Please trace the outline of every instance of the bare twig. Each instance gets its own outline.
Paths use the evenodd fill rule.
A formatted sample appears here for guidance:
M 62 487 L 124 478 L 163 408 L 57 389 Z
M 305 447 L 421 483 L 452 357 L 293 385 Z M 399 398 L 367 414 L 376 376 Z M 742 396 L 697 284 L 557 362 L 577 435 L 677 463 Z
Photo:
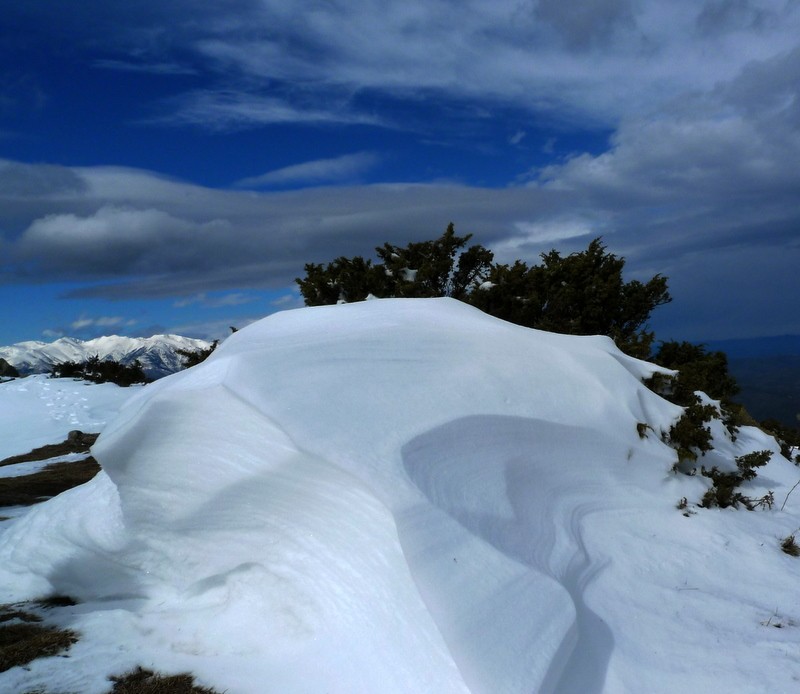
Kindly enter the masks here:
M 780 510 L 783 511 L 786 503 L 788 500 L 789 496 L 800 484 L 800 480 L 798 480 L 798 482 L 791 488 L 787 494 L 783 503 Z

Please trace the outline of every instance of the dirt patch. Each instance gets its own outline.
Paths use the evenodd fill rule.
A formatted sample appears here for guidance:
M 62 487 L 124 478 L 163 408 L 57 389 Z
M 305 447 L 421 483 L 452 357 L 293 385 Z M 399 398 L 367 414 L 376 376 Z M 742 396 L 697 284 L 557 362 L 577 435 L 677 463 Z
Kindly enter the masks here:
M 101 468 L 93 457 L 89 456 L 84 460 L 72 462 L 64 462 L 54 463 L 33 474 L 4 478 L 0 478 L 0 507 L 21 506 L 28 506 L 43 501 L 69 489 L 84 483 L 92 479 Z
M 95 433 L 86 433 L 76 430 L 69 433 L 65 441 L 55 444 L 49 444 L 26 453 L 14 456 L 0 460 L 0 466 L 4 466 L 26 462 L 34 462 L 76 453 L 87 453 L 100 434 Z

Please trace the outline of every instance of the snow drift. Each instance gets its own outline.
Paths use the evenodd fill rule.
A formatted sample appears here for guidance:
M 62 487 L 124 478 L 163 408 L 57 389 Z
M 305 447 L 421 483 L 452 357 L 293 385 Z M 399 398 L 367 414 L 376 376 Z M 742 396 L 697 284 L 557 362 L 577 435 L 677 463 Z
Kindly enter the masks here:
M 681 413 L 640 382 L 657 367 L 620 354 L 609 338 L 554 335 L 510 325 L 450 299 L 377 301 L 279 313 L 233 334 L 204 364 L 140 389 L 92 449 L 104 470 L 98 478 L 31 511 L 0 537 L 0 581 L 6 602 L 61 592 L 82 600 L 68 617 L 83 636 L 57 680 L 63 689 L 104 692 L 104 675 L 137 664 L 168 670 L 191 669 L 204 683 L 235 694 L 277 692 L 658 692 L 685 690 L 788 691 L 800 665 L 769 666 L 800 639 L 793 629 L 768 630 L 759 623 L 777 608 L 800 616 L 794 595 L 798 571 L 773 541 L 798 521 L 790 501 L 785 513 L 702 511 L 688 518 L 674 508 L 681 496 L 699 499 L 708 481 L 670 473 L 676 455 L 658 437 Z M 757 429 L 744 429 L 735 444 L 717 430 L 718 446 L 737 453 L 777 446 Z M 763 474 L 777 494 L 795 482 L 796 468 L 776 455 Z M 57 658 L 6 676 L 29 687 L 53 680 Z M 641 439 L 636 424 L 647 423 L 655 432 Z

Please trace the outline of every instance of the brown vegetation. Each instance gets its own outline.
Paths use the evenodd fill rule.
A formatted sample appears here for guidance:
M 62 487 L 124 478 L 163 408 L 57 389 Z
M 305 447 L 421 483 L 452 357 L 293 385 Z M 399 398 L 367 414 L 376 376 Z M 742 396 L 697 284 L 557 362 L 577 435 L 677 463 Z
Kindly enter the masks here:
M 0 478 L 0 507 L 19 506 L 27 506 L 43 501 L 71 488 L 82 484 L 92 479 L 100 469 L 95 459 L 90 456 L 83 460 L 74 462 L 62 462 L 54 463 L 33 474 L 4 478 Z
M 70 432 L 66 440 L 57 444 L 50 444 L 34 449 L 27 453 L 6 458 L 0 461 L 0 466 L 39 461 L 75 453 L 87 453 L 98 437 L 97 433 L 86 433 L 76 430 Z
M 40 624 L 42 618 L 33 613 L 24 611 L 12 606 L 0 606 L 0 673 L 16 666 L 24 665 L 38 658 L 55 655 L 67 649 L 77 641 L 77 635 L 73 631 Z
M 218 694 L 214 690 L 194 684 L 194 678 L 189 672 L 176 675 L 162 675 L 139 667 L 124 675 L 109 678 L 114 682 L 114 686 L 109 694 Z
M 100 469 L 95 459 L 89 455 L 83 460 L 68 462 L 55 462 L 34 473 L 4 478 L 0 478 L 0 507 L 27 506 L 43 501 L 69 489 L 84 483 L 93 478 Z M 44 461 L 56 457 L 74 454 L 88 453 L 92 444 L 96 441 L 98 434 L 75 431 L 70 432 L 66 440 L 57 444 L 50 444 L 33 450 L 27 453 L 10 457 L 0 461 L 0 466 L 14 465 L 22 463 Z

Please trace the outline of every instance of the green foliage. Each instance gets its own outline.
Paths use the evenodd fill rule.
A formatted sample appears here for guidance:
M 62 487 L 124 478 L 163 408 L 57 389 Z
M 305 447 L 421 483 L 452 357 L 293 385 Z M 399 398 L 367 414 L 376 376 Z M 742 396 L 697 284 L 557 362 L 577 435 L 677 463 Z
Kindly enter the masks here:
M 310 263 L 305 265 L 306 278 L 296 279 L 307 306 L 326 305 L 364 300 L 371 294 L 377 296 L 388 296 L 387 291 L 390 285 L 389 278 L 382 266 L 374 266 L 370 260 L 357 256 L 351 259 L 339 257 L 326 266 Z
M 602 334 L 610 336 L 624 352 L 643 358 L 649 355 L 653 335 L 646 330 L 646 323 L 653 309 L 670 301 L 665 278 L 657 275 L 645 284 L 636 280 L 625 283 L 622 277 L 625 260 L 608 252 L 598 237 L 591 242 L 586 250 L 562 256 L 556 249 L 541 255 L 542 265 L 529 267 L 520 260 L 511 266 L 503 265 L 493 266 L 488 276 L 491 286 L 472 295 L 469 301 L 488 313 L 525 326 L 554 332 L 583 335 Z
M 767 419 L 760 422 L 760 427 L 775 438 L 780 446 L 781 454 L 788 459 L 792 460 L 792 448 L 800 448 L 800 429 L 786 426 L 776 419 Z M 794 462 L 800 463 L 800 454 L 795 456 Z
M 747 499 L 737 488 L 742 479 L 737 473 L 727 472 L 720 472 L 716 467 L 708 471 L 703 470 L 702 474 L 712 480 L 712 485 L 705 493 L 699 505 L 705 508 L 720 507 L 718 508 L 738 507 L 739 503 L 747 505 Z
M 710 470 L 702 469 L 702 474 L 712 480 L 712 485 L 705 493 L 699 505 L 706 508 L 718 507 L 723 508 L 733 507 L 737 509 L 740 503 L 748 510 L 753 510 L 757 508 L 772 508 L 774 501 L 774 495 L 772 491 L 759 498 L 754 498 L 746 496 L 738 490 L 738 486 L 746 479 L 752 479 L 752 477 L 744 478 L 740 472 L 721 472 L 715 467 Z
M 517 324 L 549 331 L 580 335 L 607 334 L 627 353 L 644 358 L 649 355 L 653 335 L 645 329 L 652 309 L 671 301 L 665 278 L 657 275 L 645 284 L 637 280 L 623 282 L 624 259 L 607 252 L 599 238 L 592 241 L 586 250 L 565 256 L 554 250 L 541 255 L 542 264 L 531 266 L 520 260 L 511 265 L 494 264 L 492 252 L 479 245 L 466 247 L 471 236 L 456 237 L 452 222 L 440 238 L 401 247 L 387 243 L 375 250 L 380 261 L 377 265 L 359 256 L 349 259 L 342 256 L 325 266 L 311 263 L 305 266 L 306 277 L 296 279 L 307 306 L 364 300 L 369 295 L 380 297 L 428 297 L 449 296 L 467 302 L 492 315 Z
M 310 263 L 305 265 L 306 277 L 296 279 L 307 306 L 324 305 L 365 300 L 368 296 L 417 298 L 449 296 L 464 301 L 477 284 L 483 281 L 493 259 L 492 253 L 480 245 L 465 248 L 471 236 L 456 237 L 452 222 L 440 238 L 430 241 L 409 243 L 405 248 L 387 243 L 375 250 L 381 262 L 376 264 L 359 256 L 349 258 L 341 257 L 326 265 Z
M 671 391 L 668 397 L 672 402 L 686 407 L 696 400 L 695 391 L 702 391 L 714 399 L 726 401 L 740 390 L 728 370 L 727 356 L 722 352 L 707 352 L 705 346 L 692 344 L 687 342 L 668 341 L 661 342 L 653 358 L 654 363 L 679 372 L 671 386 Z
M 732 506 L 736 508 L 740 503 L 749 510 L 753 510 L 758 507 L 771 508 L 774 502 L 774 497 L 772 491 L 757 500 L 746 496 L 737 489 L 744 482 L 754 479 L 757 475 L 755 468 L 765 466 L 769 461 L 772 454 L 769 450 L 764 450 L 750 453 L 736 458 L 737 472 L 721 472 L 715 467 L 710 470 L 702 469 L 702 475 L 712 480 L 712 485 L 704 495 L 700 505 L 706 508 L 716 507 L 725 508 Z
M 697 401 L 685 409 L 680 419 L 671 427 L 667 437 L 667 442 L 677 451 L 679 462 L 696 460 L 699 454 L 703 454 L 711 449 L 711 433 L 710 428 L 705 426 L 717 412 L 712 405 L 702 405 Z
M 678 372 L 675 376 L 655 373 L 647 383 L 652 390 L 672 402 L 688 409 L 681 421 L 676 441 L 710 439 L 710 433 L 702 425 L 718 414 L 715 408 L 708 406 L 701 407 L 699 398 L 695 393 L 700 391 L 721 402 L 722 420 L 734 441 L 739 427 L 745 420 L 745 411 L 729 399 L 738 392 L 738 386 L 728 371 L 727 356 L 722 352 L 708 352 L 704 345 L 696 345 L 686 342 L 669 341 L 661 343 L 653 359 L 655 363 Z M 679 456 L 683 457 L 688 447 L 684 446 L 684 451 L 679 450 Z M 691 444 L 703 450 L 696 442 Z
M 75 362 L 69 361 L 54 365 L 51 371 L 51 378 L 77 378 L 96 383 L 111 382 L 123 387 L 138 384 L 146 383 L 150 381 L 142 370 L 141 363 L 137 360 L 128 365 L 111 360 L 102 360 L 96 355 L 83 362 Z
M 764 466 L 768 463 L 773 452 L 766 450 L 752 452 L 736 458 L 736 463 L 739 473 L 743 480 L 753 480 L 757 475 L 755 468 Z
M 189 350 L 177 349 L 175 350 L 178 355 L 182 357 L 185 368 L 189 368 L 203 362 L 211 355 L 218 345 L 218 340 L 214 340 L 212 344 L 208 348 L 194 351 Z M 232 332 L 236 332 L 236 329 L 232 328 Z
M 482 282 L 492 263 L 493 254 L 482 246 L 475 245 L 463 251 L 472 235 L 461 237 L 455 235 L 454 225 L 450 223 L 442 236 L 435 240 L 408 244 L 405 248 L 386 243 L 376 250 L 386 276 L 386 286 L 376 288 L 384 293 L 370 292 L 374 295 L 417 298 L 449 296 L 464 301 L 477 284 Z

